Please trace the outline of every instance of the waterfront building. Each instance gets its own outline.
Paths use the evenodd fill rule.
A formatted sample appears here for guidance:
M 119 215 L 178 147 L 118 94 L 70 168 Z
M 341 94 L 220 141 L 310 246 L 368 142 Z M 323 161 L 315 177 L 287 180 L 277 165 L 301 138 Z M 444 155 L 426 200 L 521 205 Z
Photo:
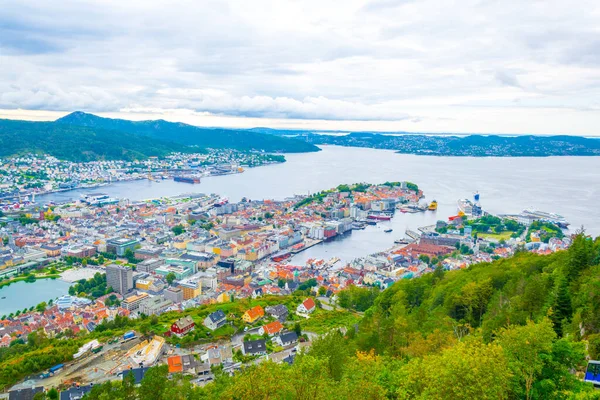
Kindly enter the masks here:
M 115 264 L 111 264 L 106 267 L 106 273 L 107 287 L 111 287 L 116 292 L 122 295 L 124 295 L 130 291 L 133 287 L 133 273 L 131 269 Z

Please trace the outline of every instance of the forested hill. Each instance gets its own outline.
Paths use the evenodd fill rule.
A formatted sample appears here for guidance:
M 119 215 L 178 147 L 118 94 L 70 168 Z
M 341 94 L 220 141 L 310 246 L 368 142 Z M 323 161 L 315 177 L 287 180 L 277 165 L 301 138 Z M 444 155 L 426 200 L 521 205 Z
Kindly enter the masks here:
M 116 131 L 187 145 L 198 146 L 202 148 L 227 148 L 241 150 L 254 150 L 258 151 L 291 153 L 300 152 L 311 152 L 320 150 L 314 145 L 298 139 L 275 136 L 247 130 L 240 130 L 216 128 L 203 128 L 181 123 L 170 122 L 162 120 L 138 121 L 105 118 L 82 112 L 75 112 L 56 120 L 57 124 L 98 128 Z
M 446 135 L 398 134 L 391 135 L 363 132 L 359 132 L 342 135 L 328 135 L 300 132 L 296 134 L 311 143 L 395 150 L 399 153 L 410 154 L 444 156 L 464 156 L 485 157 L 489 156 L 504 157 L 520 157 L 527 156 L 531 157 L 552 156 L 600 156 L 600 140 L 574 136 L 535 136 L 531 135 L 515 136 L 481 135 L 458 136 Z
M 438 269 L 433 273 L 413 280 L 402 280 L 383 292 L 375 288 L 351 288 L 338 293 L 339 305 L 365 313 L 362 321 L 314 340 L 308 352 L 298 354 L 292 366 L 267 361 L 247 367 L 233 377 L 215 368 L 215 381 L 203 387 L 192 387 L 187 379 L 176 375 L 169 379 L 167 366 L 153 367 L 137 389 L 128 381 L 97 385 L 86 399 L 275 399 L 448 399 L 452 400 L 509 399 L 560 399 L 583 400 L 600 399 L 600 393 L 580 378 L 588 357 L 599 359 L 600 352 L 600 241 L 578 235 L 569 250 L 545 256 L 522 252 L 512 258 L 450 272 Z
M 192 151 L 189 147 L 184 145 L 151 138 L 140 139 L 140 137 L 131 133 L 112 131 L 95 127 L 85 127 L 60 124 L 53 122 L 36 122 L 9 120 L 0 120 L 0 157 L 29 153 L 40 153 L 52 155 L 58 158 L 73 161 L 112 160 L 135 160 L 142 159 L 152 156 L 163 156 L 170 153 Z

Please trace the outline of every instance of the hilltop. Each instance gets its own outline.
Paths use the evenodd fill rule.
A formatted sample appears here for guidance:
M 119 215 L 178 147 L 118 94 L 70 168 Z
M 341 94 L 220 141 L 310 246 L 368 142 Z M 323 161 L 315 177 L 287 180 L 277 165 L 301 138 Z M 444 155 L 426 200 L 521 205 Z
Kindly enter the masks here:
M 170 122 L 163 120 L 134 121 L 119 119 L 104 118 L 91 114 L 78 111 L 56 120 L 57 124 L 82 127 L 97 128 L 122 132 L 162 140 L 166 140 L 184 145 L 215 149 L 226 148 L 240 150 L 247 150 L 288 153 L 305 152 L 312 152 L 320 150 L 314 145 L 297 139 L 282 137 L 246 130 L 239 130 L 219 128 L 203 128 L 177 122 Z
M 52 122 L 37 122 L 10 120 L 0 120 L 0 157 L 29 153 L 48 154 L 64 160 L 80 162 L 99 160 L 125 160 L 129 161 L 148 158 L 150 156 L 163 156 L 173 152 L 190 152 L 190 148 L 183 145 L 151 138 L 140 140 L 139 136 L 130 133 L 108 130 L 95 127 L 85 127 L 65 125 Z

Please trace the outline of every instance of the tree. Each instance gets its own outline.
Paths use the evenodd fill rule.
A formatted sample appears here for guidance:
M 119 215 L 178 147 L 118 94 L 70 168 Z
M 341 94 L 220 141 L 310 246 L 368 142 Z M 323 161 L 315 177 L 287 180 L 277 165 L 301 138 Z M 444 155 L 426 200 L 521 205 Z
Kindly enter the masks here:
M 51 388 L 47 393 L 46 395 L 48 400 L 58 400 L 59 398 L 59 394 L 56 388 Z
M 322 286 L 320 286 L 318 290 L 318 292 L 319 296 L 323 296 L 325 295 L 327 291 L 326 287 Z
M 176 276 L 173 272 L 169 272 L 165 277 L 169 285 L 172 285 L 176 278 Z
M 163 365 L 149 369 L 142 380 L 139 390 L 139 395 L 141 399 L 166 400 L 171 400 L 164 396 L 164 391 L 168 384 L 168 366 L 164 365 Z
M 420 260 L 425 263 L 428 264 L 430 263 L 430 257 L 426 255 L 422 254 L 420 255 L 419 256 L 419 260 Z
M 502 348 L 495 344 L 486 345 L 479 339 L 473 339 L 460 343 L 438 354 L 413 359 L 400 370 L 398 398 L 442 399 L 469 400 L 476 399 L 507 399 L 509 391 L 508 383 L 511 376 L 509 365 Z
M 185 228 L 181 224 L 177 224 L 179 225 L 176 225 L 171 229 L 175 236 L 178 236 L 185 232 Z
M 327 369 L 330 377 L 337 381 L 341 380 L 346 363 L 348 359 L 353 353 L 353 349 L 339 331 L 333 331 L 314 340 L 309 353 L 312 356 L 321 359 L 327 360 Z
M 135 379 L 132 373 L 126 373 L 122 381 L 121 388 L 120 399 L 125 400 L 136 400 Z
M 541 322 L 537 324 L 530 320 L 525 326 L 511 326 L 507 328 L 502 328 L 498 335 L 498 343 L 503 349 L 509 360 L 510 365 L 514 372 L 514 376 L 517 383 L 524 382 L 525 394 L 525 398 L 530 400 L 533 386 L 537 378 L 541 375 L 544 364 L 544 360 L 551 354 L 553 341 L 556 339 L 556 334 L 550 321 L 545 317 Z
M 563 278 L 557 281 L 554 299 L 552 306 L 552 312 L 550 317 L 553 323 L 554 329 L 559 336 L 563 336 L 563 326 L 565 322 L 570 322 L 572 315 L 572 308 L 571 297 L 569 292 L 567 280 Z

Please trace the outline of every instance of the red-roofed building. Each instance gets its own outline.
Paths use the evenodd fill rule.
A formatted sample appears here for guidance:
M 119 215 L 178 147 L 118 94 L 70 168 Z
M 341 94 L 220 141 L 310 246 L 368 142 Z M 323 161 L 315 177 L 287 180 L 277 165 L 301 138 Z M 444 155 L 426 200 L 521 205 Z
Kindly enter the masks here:
M 305 301 L 300 304 L 297 308 L 297 312 L 307 314 L 311 313 L 315 310 L 316 306 L 315 301 L 311 298 L 307 298 Z
M 278 334 L 283 330 L 283 326 L 279 320 L 272 322 L 261 327 L 258 332 L 260 336 L 266 333 L 270 336 L 273 336 Z
M 426 255 L 431 257 L 443 255 L 451 253 L 454 249 L 450 247 L 430 244 L 420 244 L 412 243 L 401 249 L 399 253 L 403 254 L 417 257 L 421 255 Z

